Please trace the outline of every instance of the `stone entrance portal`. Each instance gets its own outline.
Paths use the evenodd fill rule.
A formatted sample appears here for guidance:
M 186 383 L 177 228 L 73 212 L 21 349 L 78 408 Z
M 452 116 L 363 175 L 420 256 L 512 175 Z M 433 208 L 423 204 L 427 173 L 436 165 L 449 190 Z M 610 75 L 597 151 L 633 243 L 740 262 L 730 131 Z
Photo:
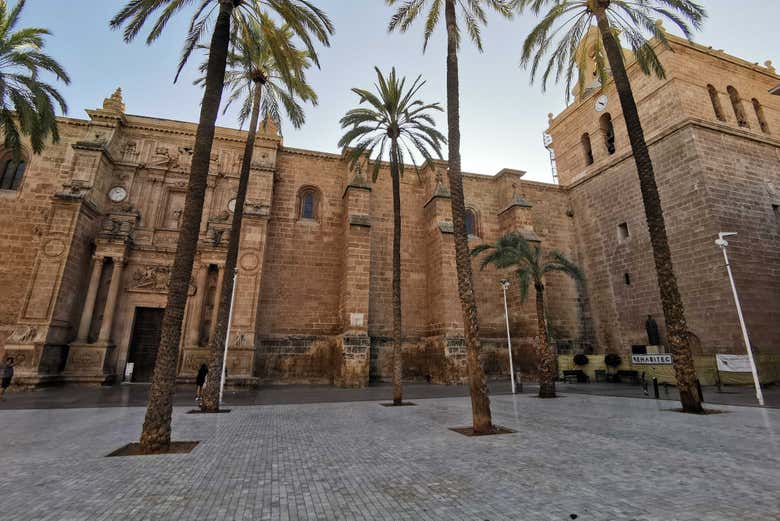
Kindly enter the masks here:
M 128 359 L 128 363 L 134 363 L 132 382 L 150 382 L 153 374 L 157 353 L 159 346 L 164 309 L 137 307 L 135 314 L 135 318 Z

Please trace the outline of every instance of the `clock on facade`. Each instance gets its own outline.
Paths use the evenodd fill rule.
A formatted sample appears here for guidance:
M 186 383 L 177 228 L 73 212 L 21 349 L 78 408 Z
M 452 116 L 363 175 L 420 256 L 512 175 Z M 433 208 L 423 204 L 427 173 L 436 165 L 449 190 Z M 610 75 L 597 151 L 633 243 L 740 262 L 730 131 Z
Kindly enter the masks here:
M 127 191 L 124 187 L 120 186 L 115 186 L 108 192 L 108 196 L 111 201 L 116 203 L 121 202 L 125 200 L 127 196 Z
M 605 95 L 601 95 L 596 101 L 595 110 L 598 112 L 603 112 L 605 109 L 608 103 L 608 97 Z

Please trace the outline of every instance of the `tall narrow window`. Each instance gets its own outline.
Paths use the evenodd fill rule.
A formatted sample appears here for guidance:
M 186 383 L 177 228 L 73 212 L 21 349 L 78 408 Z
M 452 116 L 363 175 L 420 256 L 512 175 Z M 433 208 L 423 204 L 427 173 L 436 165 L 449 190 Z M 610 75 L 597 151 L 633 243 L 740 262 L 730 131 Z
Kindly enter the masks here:
M 629 229 L 627 223 L 623 222 L 618 225 L 617 230 L 617 235 L 619 242 L 624 242 L 628 240 L 630 236 Z
M 310 187 L 305 187 L 299 192 L 298 209 L 298 218 L 303 219 L 314 220 L 318 219 L 319 193 L 316 188 Z
M 766 133 L 770 133 L 768 124 L 766 120 L 763 108 L 760 103 L 756 98 L 752 98 L 752 104 L 761 128 L 762 132 Z
M 600 117 L 600 126 L 604 137 L 606 150 L 610 155 L 614 154 L 616 150 L 615 141 L 615 134 L 611 116 L 610 113 L 606 113 Z
M 471 209 L 467 209 L 465 216 L 465 223 L 466 231 L 468 236 L 478 236 L 477 227 L 477 217 L 475 212 Z
M 749 126 L 742 102 L 740 97 L 736 89 L 732 86 L 728 86 L 727 89 L 734 112 L 738 123 L 740 127 L 749 128 Z
M 0 189 L 7 190 L 18 190 L 26 169 L 26 163 L 24 160 L 16 161 L 9 159 L 2 163 L 2 171 L 0 171 Z
M 583 150 L 585 156 L 586 164 L 591 166 L 594 162 L 594 159 L 590 137 L 589 133 L 584 133 L 581 139 Z
M 311 192 L 305 192 L 302 198 L 302 203 L 301 218 L 310 219 L 314 219 L 314 194 Z
M 713 85 L 709 84 L 708 83 L 707 87 L 712 105 L 716 116 L 718 120 L 726 122 L 726 119 L 722 107 L 720 100 L 719 95 L 716 89 Z

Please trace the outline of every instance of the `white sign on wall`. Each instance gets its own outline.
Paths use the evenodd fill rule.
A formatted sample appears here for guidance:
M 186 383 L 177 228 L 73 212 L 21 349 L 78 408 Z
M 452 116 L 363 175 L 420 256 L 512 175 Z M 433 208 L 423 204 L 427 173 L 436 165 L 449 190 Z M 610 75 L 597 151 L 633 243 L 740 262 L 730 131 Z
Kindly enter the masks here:
M 125 369 L 124 376 L 124 380 L 129 382 L 130 381 L 131 381 L 134 368 L 134 363 L 130 362 L 128 362 Z
M 672 354 L 634 354 L 632 357 L 632 365 L 672 365 Z
M 364 314 L 362 313 L 351 313 L 350 316 L 350 325 L 353 327 L 363 327 L 364 325 Z
M 717 367 L 719 372 L 732 372 L 751 373 L 752 371 L 750 364 L 749 357 L 745 355 L 716 354 Z

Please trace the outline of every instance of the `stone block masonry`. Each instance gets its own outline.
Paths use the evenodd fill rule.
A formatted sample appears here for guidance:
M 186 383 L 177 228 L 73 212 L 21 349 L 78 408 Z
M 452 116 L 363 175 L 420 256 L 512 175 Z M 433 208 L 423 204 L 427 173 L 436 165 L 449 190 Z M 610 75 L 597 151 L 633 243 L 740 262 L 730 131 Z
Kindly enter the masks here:
M 122 375 L 128 362 L 134 362 L 138 379 L 150 374 L 156 352 L 155 329 L 165 301 L 190 166 L 196 124 L 126 114 L 119 90 L 85 119 L 60 118 L 61 143 L 49 145 L 41 156 L 24 155 L 28 166 L 19 189 L 0 192 L 0 354 L 17 356 L 18 382 L 31 386 L 60 381 L 96 383 Z M 350 170 L 339 155 L 285 147 L 275 126 L 267 125 L 257 138 L 240 245 L 233 327 L 229 341 L 228 377 L 235 384 L 314 382 L 356 387 L 392 377 L 392 201 L 389 165 L 383 164 L 375 181 Z M 737 231 L 731 254 L 750 334 L 760 355 L 780 354 L 780 140 L 780 98 L 766 94 L 780 79 L 769 65 L 763 67 L 669 36 L 675 52 L 659 51 L 668 73 L 665 80 L 644 77 L 635 65 L 628 65 L 651 151 L 695 355 L 744 352 L 720 253 L 713 242 L 719 231 Z M 546 319 L 557 352 L 629 352 L 633 344 L 645 344 L 644 321 L 652 313 L 665 333 L 638 182 L 614 85 L 602 88 L 614 130 L 614 153 L 610 153 L 593 90 L 549 121 L 562 185 L 525 181 L 523 171 L 505 169 L 493 176 L 463 173 L 472 247 L 516 231 L 548 250 L 560 250 L 584 268 L 588 283 L 581 288 L 559 273 L 546 276 Z M 445 383 L 464 380 L 462 309 L 458 299 L 446 161 L 431 161 L 401 180 L 403 353 L 406 378 Z M 227 247 L 245 136 L 241 131 L 219 127 L 216 134 L 197 255 L 186 312 L 179 376 L 190 381 L 206 356 L 217 309 Z M 481 267 L 474 259 L 474 280 L 484 348 L 482 362 L 491 376 L 508 374 L 501 278 L 510 279 L 509 318 L 517 367 L 533 377 L 537 328 L 533 289 L 523 303 L 513 271 Z M 590 135 L 593 164 L 583 149 L 583 133 Z

